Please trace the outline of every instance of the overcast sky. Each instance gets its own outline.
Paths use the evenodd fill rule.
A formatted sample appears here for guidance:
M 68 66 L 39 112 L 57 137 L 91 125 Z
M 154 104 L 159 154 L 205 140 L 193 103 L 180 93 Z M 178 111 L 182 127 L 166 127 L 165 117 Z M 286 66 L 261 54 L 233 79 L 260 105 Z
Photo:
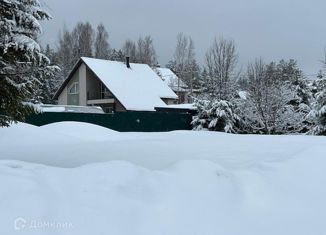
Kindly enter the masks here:
M 177 33 L 182 32 L 193 37 L 195 43 L 196 53 L 198 61 L 202 62 L 206 51 L 215 37 L 231 38 L 236 42 L 239 55 L 239 66 L 245 66 L 250 61 L 260 57 L 267 61 L 292 58 L 298 60 L 300 66 L 307 75 L 316 74 L 321 67 L 320 61 L 323 57 L 323 52 L 326 45 L 326 23 L 325 18 L 326 0 L 204 0 L 99 0 L 42 0 L 54 18 L 48 22 L 44 23 L 44 32 L 41 39 L 42 43 L 53 43 L 57 41 L 58 30 L 62 28 L 64 24 L 70 29 L 79 21 L 88 21 L 95 26 L 101 22 L 105 25 L 109 33 L 111 47 L 119 49 L 127 38 L 136 40 L 141 35 L 150 34 L 153 38 L 159 61 L 164 66 L 172 56 L 174 51 Z

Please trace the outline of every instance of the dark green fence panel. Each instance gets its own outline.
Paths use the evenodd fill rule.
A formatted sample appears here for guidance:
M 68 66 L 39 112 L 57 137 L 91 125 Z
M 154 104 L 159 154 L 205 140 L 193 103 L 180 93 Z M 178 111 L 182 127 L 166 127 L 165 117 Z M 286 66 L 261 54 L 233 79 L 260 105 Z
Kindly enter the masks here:
M 192 115 L 188 113 L 164 112 L 123 112 L 111 114 L 103 114 L 81 113 L 71 113 L 49 112 L 29 116 L 26 120 L 27 123 L 39 126 L 62 121 L 74 121 L 90 123 L 109 128 L 117 131 L 126 132 L 156 132 L 178 130 L 191 130 L 191 125 Z

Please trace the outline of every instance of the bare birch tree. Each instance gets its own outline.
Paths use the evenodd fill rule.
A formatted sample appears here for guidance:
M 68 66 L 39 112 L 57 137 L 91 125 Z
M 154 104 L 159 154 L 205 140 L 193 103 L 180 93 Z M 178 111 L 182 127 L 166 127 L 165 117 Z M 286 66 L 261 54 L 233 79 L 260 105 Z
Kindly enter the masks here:
M 81 56 L 92 57 L 93 55 L 93 49 L 94 35 L 94 31 L 90 23 L 88 22 L 85 23 L 79 22 L 75 27 L 72 33 L 72 36 L 74 44 L 74 52 L 75 58 L 79 59 Z
M 265 64 L 261 59 L 252 64 L 249 64 L 247 68 L 248 90 L 246 108 L 248 109 L 246 115 L 250 121 L 251 128 L 256 131 L 260 131 L 267 134 L 271 134 L 281 132 L 285 125 L 289 124 L 293 125 L 293 122 L 299 122 L 300 117 L 299 113 L 294 110 L 290 102 L 295 96 L 295 92 L 289 81 L 283 80 L 275 63 Z
M 177 41 L 175 51 L 173 56 L 173 60 L 169 61 L 167 67 L 174 71 L 178 77 L 186 84 L 188 85 L 192 94 L 192 88 L 198 85 L 196 82 L 196 80 L 199 76 L 200 69 L 197 62 L 195 58 L 195 50 L 194 43 L 191 37 L 186 36 L 182 33 L 177 34 Z
M 68 31 L 66 27 L 64 25 L 63 31 L 59 33 L 59 43 L 57 51 L 58 62 L 58 66 L 61 68 L 61 72 L 62 80 L 64 80 L 68 75 L 74 64 L 76 63 L 77 59 L 74 54 L 73 51 L 74 44 L 73 41 L 72 34 Z
M 95 53 L 95 58 L 104 59 L 108 59 L 110 55 L 110 46 L 108 41 L 109 37 L 109 35 L 105 28 L 106 27 L 102 24 L 99 24 L 97 27 L 96 38 L 94 43 Z
M 130 58 L 130 62 L 137 62 L 136 45 L 137 44 L 133 41 L 129 39 L 127 39 L 122 48 L 122 51 L 125 56 L 129 56 Z
M 205 92 L 208 96 L 222 100 L 228 100 L 233 96 L 235 82 L 237 77 L 236 68 L 238 57 L 235 44 L 233 40 L 229 40 L 222 38 L 218 40 L 215 38 L 212 45 L 207 52 L 205 58 L 205 69 L 207 73 L 204 82 L 203 87 Z
M 152 67 L 156 66 L 158 62 L 157 63 L 157 58 L 156 53 L 153 42 L 153 39 L 149 35 L 144 38 L 140 37 L 137 42 L 137 47 L 136 52 L 137 62 L 147 64 Z

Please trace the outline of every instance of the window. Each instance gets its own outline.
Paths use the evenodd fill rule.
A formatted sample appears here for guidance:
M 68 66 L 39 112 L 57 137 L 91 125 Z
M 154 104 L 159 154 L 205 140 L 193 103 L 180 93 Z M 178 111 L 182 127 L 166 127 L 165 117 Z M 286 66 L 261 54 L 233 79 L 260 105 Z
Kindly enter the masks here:
M 79 92 L 79 86 L 78 82 L 74 82 L 69 88 L 68 90 L 68 94 L 78 94 Z

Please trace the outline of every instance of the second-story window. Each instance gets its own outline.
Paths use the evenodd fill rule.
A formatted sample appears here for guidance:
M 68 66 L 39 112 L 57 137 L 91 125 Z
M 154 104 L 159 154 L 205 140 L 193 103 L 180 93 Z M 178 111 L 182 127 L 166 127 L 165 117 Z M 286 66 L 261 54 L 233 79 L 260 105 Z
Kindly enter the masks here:
M 72 83 L 73 84 L 69 87 L 68 91 L 68 94 L 78 94 L 79 92 L 79 86 L 78 82 L 76 82 Z

